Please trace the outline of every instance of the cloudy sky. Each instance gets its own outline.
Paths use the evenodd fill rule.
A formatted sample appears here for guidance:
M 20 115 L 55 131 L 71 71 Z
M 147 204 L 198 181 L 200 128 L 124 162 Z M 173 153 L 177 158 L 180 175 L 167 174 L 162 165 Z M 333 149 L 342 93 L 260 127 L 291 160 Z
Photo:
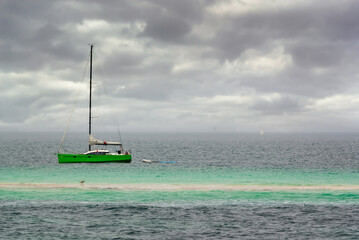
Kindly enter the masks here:
M 226 1 L 206 0 L 159 0 L 77 1 L 1 0 L 0 5 L 0 131 L 12 130 L 29 131 L 64 131 L 74 101 L 77 95 L 79 104 L 76 110 L 81 120 L 73 119 L 74 129 L 84 119 L 82 126 L 87 125 L 87 72 L 84 81 L 82 76 L 89 56 L 89 43 L 95 43 L 95 72 L 100 73 L 112 114 L 104 110 L 102 115 L 106 120 L 111 115 L 119 124 L 122 131 L 177 131 L 258 132 L 262 128 L 267 132 L 359 132 L 359 1 L 341 0 L 230 0 Z

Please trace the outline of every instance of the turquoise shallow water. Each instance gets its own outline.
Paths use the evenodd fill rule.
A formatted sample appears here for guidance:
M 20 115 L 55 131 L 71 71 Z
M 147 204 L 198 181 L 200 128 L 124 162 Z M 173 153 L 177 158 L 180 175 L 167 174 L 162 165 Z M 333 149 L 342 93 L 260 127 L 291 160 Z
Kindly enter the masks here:
M 343 191 L 322 191 L 318 190 L 308 191 L 223 191 L 219 190 L 203 191 L 177 191 L 173 192 L 167 191 L 127 191 L 105 190 L 69 189 L 2 189 L 0 192 L 0 201 L 28 201 L 41 202 L 45 201 L 49 202 L 73 202 L 104 203 L 108 202 L 132 204 L 149 204 L 158 206 L 171 204 L 178 205 L 188 204 L 193 205 L 213 205 L 222 204 L 226 205 L 246 203 L 276 203 L 280 202 L 285 203 L 318 204 L 339 203 L 343 204 L 358 203 L 359 196 L 359 192 Z
M 6 189 L 1 190 L 0 199 L 25 200 L 50 200 L 102 202 L 108 201 L 133 202 L 182 202 L 187 201 L 194 202 L 209 201 L 213 202 L 217 201 L 229 203 L 237 201 L 261 201 L 324 202 L 358 202 L 359 196 L 359 190 L 332 190 L 328 191 L 318 190 L 307 190 L 277 191 L 276 186 L 312 186 L 316 187 L 325 186 L 354 186 L 359 185 L 359 179 L 357 170 L 311 169 L 267 169 L 253 168 L 245 169 L 213 166 L 189 168 L 188 166 L 177 166 L 173 164 L 148 164 L 128 165 L 111 163 L 106 165 L 90 164 L 76 164 L 52 166 L 20 167 L 3 167 L 0 171 L 0 183 L 17 183 L 21 184 L 36 183 L 67 184 L 76 184 L 81 187 L 80 181 L 85 181 L 85 185 L 90 184 L 100 184 L 105 187 L 109 185 L 135 184 L 141 186 L 151 184 L 156 185 L 160 184 L 187 185 L 227 185 L 231 186 L 244 185 L 262 185 L 274 188 L 268 191 L 204 191 L 200 188 L 195 191 L 184 191 L 178 192 L 157 190 L 153 191 L 125 191 L 103 189 L 99 190 L 63 189 Z
M 88 183 L 128 184 L 129 183 L 159 183 L 182 184 L 231 184 L 272 185 L 359 185 L 359 172 L 354 169 L 279 169 L 257 168 L 225 167 L 204 166 L 191 168 L 187 166 L 180 166 L 173 164 L 156 164 L 126 165 L 113 163 L 104 165 L 92 164 L 75 164 L 55 166 L 20 167 L 14 166 L 6 167 L 2 167 L 0 171 L 0 182 L 15 183 L 77 183 L 84 180 Z
M 18 184 L 13 187 L 0 187 L 0 209 L 5 220 L 0 224 L 0 228 L 6 229 L 4 236 L 8 239 L 26 239 L 35 236 L 42 238 L 92 239 L 105 238 L 143 239 L 150 238 L 244 238 L 306 238 L 310 237 L 331 238 L 358 238 L 359 233 L 355 224 L 359 219 L 359 190 L 354 187 L 359 185 L 359 134 L 267 134 L 263 136 L 256 134 L 149 134 L 124 134 L 123 139 L 126 147 L 133 151 L 133 161 L 129 164 L 58 164 L 55 154 L 62 134 L 18 133 L 0 135 L 0 184 Z M 144 185 L 157 186 L 155 190 L 125 189 L 110 189 L 110 185 Z M 69 148 L 86 149 L 86 136 L 75 135 Z M 266 190 L 224 190 L 221 186 L 267 186 Z M 143 158 L 162 161 L 175 161 L 176 163 L 164 163 L 148 164 L 140 162 Z M 196 186 L 195 190 L 168 189 L 168 186 Z M 30 183 L 54 184 L 55 187 L 28 187 Z M 292 190 L 290 186 L 313 186 L 308 190 Z M 92 185 L 101 185 L 102 189 L 82 189 L 81 186 Z M 208 185 L 220 186 L 215 190 L 205 190 Z M 20 228 L 19 224 L 29 225 L 33 228 Z M 167 189 L 161 189 L 161 184 L 167 184 Z M 323 186 L 335 186 L 324 190 Z M 281 185 L 287 189 L 280 190 Z M 342 186 L 349 187 L 343 190 Z

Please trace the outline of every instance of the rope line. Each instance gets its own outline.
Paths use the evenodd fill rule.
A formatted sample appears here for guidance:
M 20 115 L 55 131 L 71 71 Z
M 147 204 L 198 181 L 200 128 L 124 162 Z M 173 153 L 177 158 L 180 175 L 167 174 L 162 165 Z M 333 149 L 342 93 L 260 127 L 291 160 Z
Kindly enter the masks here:
M 108 107 L 110 103 L 109 102 L 109 95 L 105 87 L 104 79 L 103 76 L 101 66 L 97 66 L 97 69 L 100 81 L 102 82 L 102 87 L 104 91 L 106 97 L 105 99 L 107 104 L 105 105 Z M 121 134 L 118 122 L 115 118 L 111 110 L 109 111 L 112 119 L 112 121 L 117 127 L 118 134 L 119 136 L 119 140 L 121 144 L 122 142 Z
M 76 97 L 73 104 L 72 110 L 69 117 L 66 128 L 65 127 L 65 132 L 64 132 L 60 146 L 58 150 L 58 154 L 62 148 L 63 149 L 66 150 L 63 148 L 63 144 L 67 134 L 72 117 L 74 111 L 77 104 L 77 101 L 79 96 L 81 84 L 83 82 L 88 65 L 89 61 L 89 57 L 88 56 L 86 63 L 85 68 L 83 72 L 81 81 L 79 87 L 77 91 Z

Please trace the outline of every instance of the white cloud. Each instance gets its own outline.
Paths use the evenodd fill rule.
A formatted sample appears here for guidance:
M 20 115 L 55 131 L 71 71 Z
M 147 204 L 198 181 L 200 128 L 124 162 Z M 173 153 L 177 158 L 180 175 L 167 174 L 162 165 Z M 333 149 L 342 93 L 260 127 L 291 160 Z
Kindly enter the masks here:
M 284 70 L 292 65 L 292 60 L 291 55 L 284 53 L 284 48 L 280 47 L 272 50 L 272 52 L 267 53 L 263 53 L 257 50 L 253 49 L 249 49 L 244 52 L 240 57 L 231 63 L 227 62 L 227 66 L 230 70 L 233 69 L 232 71 L 247 75 L 272 75 L 277 74 Z
M 357 111 L 359 104 L 359 94 L 336 94 L 331 96 L 330 96 L 320 99 L 313 99 L 308 107 L 311 111 L 313 111 L 324 112 L 324 111 L 337 113 L 342 112 L 357 112 Z
M 86 33 L 96 31 L 104 32 L 109 31 L 111 26 L 107 21 L 100 19 L 91 19 L 89 20 L 85 20 L 79 24 L 76 25 L 77 30 L 81 33 Z
M 304 5 L 308 4 L 313 1 L 307 0 L 293 0 L 289 1 L 275 0 L 230 0 L 226 1 L 219 1 L 215 4 L 207 8 L 209 11 L 214 14 L 223 16 L 234 15 L 242 14 L 250 12 L 265 11 L 275 11 L 282 10 L 287 8 L 291 8 L 298 7 L 298 5 Z

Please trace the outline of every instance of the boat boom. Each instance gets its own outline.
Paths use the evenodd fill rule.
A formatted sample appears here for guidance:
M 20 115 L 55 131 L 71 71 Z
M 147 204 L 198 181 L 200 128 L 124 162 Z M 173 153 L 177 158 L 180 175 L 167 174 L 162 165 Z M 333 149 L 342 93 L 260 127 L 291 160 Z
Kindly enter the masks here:
M 92 133 L 89 138 L 89 145 L 115 145 L 121 146 L 123 145 L 119 142 L 109 142 L 96 139 L 92 136 Z

